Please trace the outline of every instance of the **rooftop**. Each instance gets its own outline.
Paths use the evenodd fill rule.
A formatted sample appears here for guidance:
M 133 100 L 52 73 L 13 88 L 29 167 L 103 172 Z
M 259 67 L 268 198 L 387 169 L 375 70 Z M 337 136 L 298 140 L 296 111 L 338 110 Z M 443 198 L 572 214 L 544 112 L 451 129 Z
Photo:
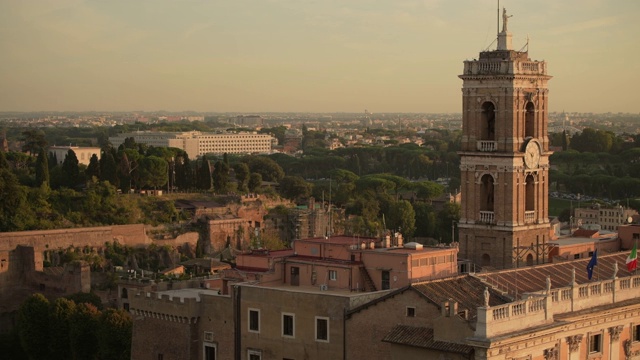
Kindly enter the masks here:
M 617 277 L 625 277 L 633 275 L 626 269 L 626 259 L 630 251 L 611 254 L 603 254 L 598 256 L 598 263 L 594 268 L 592 281 L 588 279 L 586 268 L 591 258 L 568 261 L 564 262 L 516 269 L 501 270 L 485 273 L 478 273 L 474 275 L 499 289 L 508 293 L 512 296 L 529 292 L 538 292 L 546 288 L 546 278 L 549 277 L 551 282 L 551 288 L 567 287 L 571 283 L 574 269 L 576 284 L 584 284 L 594 281 L 614 278 L 614 263 L 618 263 Z
M 409 325 L 396 325 L 383 339 L 382 341 L 396 344 L 413 346 L 448 352 L 452 352 L 464 354 L 472 354 L 473 348 L 467 345 L 434 340 L 434 331 L 432 328 L 408 326 Z

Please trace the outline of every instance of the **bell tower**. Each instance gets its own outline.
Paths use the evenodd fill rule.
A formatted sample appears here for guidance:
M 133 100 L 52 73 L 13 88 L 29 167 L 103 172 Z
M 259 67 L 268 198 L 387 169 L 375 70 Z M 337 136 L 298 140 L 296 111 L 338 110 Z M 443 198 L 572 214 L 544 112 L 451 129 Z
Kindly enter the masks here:
M 480 267 L 501 269 L 546 262 L 547 244 L 550 234 L 550 226 L 548 216 L 549 167 L 548 114 L 548 91 L 547 84 L 550 78 L 545 61 L 530 60 L 528 53 L 528 43 L 524 51 L 512 50 L 511 37 L 506 24 L 510 17 L 503 8 L 502 31 L 498 33 L 497 49 L 480 52 L 478 59 L 464 61 L 464 72 L 459 76 L 463 81 L 463 129 L 461 149 L 461 217 L 459 224 L 460 258 L 468 259 Z

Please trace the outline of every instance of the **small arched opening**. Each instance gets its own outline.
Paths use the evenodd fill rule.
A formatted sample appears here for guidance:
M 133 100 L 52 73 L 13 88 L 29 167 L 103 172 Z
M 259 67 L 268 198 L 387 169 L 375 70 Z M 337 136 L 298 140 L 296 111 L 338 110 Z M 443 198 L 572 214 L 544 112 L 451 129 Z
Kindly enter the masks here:
M 532 266 L 533 264 L 533 256 L 532 254 L 528 254 L 526 258 L 526 262 L 527 266 Z
M 486 253 L 482 255 L 482 257 L 481 262 L 483 267 L 486 266 L 490 266 L 491 264 L 490 256 Z
M 530 101 L 526 103 L 525 110 L 525 138 L 530 137 L 535 137 L 535 108 L 534 104 Z
M 121 298 L 123 299 L 127 299 L 128 297 L 128 290 L 125 288 L 123 288 L 121 292 Z
M 495 141 L 495 124 L 496 120 L 495 107 L 492 102 L 486 102 L 482 104 L 481 129 L 481 140 Z

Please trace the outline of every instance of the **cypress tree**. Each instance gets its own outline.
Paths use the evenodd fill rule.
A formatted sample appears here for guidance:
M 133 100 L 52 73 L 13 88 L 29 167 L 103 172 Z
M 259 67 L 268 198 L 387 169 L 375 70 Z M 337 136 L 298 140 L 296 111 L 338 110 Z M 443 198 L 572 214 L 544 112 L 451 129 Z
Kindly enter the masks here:
M 198 188 L 206 191 L 210 190 L 212 186 L 212 181 L 210 164 L 205 154 L 202 159 L 201 165 L 198 174 Z
M 111 151 L 103 151 L 101 155 L 100 164 L 100 181 L 109 181 L 109 183 L 117 187 L 118 187 L 119 183 L 116 171 L 116 164 L 115 160 Z
M 41 148 L 38 155 L 36 162 L 36 167 L 35 171 L 36 179 L 36 185 L 39 187 L 43 185 L 50 186 L 50 177 L 49 172 L 48 157 L 44 148 Z
M 96 154 L 93 154 L 91 158 L 90 157 L 90 162 L 86 170 L 85 171 L 86 176 L 89 180 L 93 177 L 100 178 L 100 164 L 98 158 Z
M 62 164 L 63 182 L 63 186 L 70 188 L 74 188 L 79 182 L 79 162 L 75 153 L 72 149 L 69 149 L 65 158 Z

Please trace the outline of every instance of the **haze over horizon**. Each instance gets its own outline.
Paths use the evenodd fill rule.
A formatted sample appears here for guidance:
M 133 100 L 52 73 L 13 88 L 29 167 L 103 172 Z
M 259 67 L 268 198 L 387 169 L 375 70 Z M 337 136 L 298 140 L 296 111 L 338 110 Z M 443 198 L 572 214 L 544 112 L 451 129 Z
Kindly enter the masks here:
M 4 54 L 0 71 L 0 111 L 108 111 L 153 110 L 215 112 L 362 112 L 403 112 L 460 113 L 463 60 L 477 58 L 478 52 L 495 46 L 497 7 L 495 0 L 413 0 L 393 1 L 351 0 L 347 2 L 334 0 L 192 1 L 149 0 L 127 1 L 41 0 L 27 1 L 0 0 L 0 53 Z M 537 0 L 534 7 L 530 2 L 503 0 L 499 5 L 507 8 L 514 49 L 519 50 L 530 36 L 529 55 L 532 60 L 547 60 L 550 76 L 550 111 L 640 113 L 632 86 L 640 81 L 640 52 L 636 38 L 640 31 L 640 2 L 635 0 L 594 0 Z

